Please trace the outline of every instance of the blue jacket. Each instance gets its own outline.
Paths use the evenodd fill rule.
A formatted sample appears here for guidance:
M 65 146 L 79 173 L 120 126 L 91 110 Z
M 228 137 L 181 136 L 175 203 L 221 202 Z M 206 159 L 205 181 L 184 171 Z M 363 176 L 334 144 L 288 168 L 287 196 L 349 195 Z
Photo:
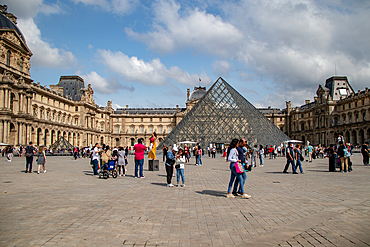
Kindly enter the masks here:
M 167 158 L 168 159 L 176 161 L 175 160 L 175 156 L 173 152 L 171 151 L 169 151 L 166 156 Z M 167 162 L 167 159 L 165 164 L 168 166 L 172 166 L 167 163 Z

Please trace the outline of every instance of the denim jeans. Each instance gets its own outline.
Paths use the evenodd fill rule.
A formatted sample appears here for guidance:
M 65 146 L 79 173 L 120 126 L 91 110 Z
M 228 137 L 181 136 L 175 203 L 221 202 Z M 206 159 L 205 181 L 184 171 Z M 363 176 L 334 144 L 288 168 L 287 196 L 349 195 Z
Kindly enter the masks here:
M 263 165 L 263 155 L 264 157 L 263 153 L 261 156 L 260 154 L 260 165 Z
M 233 192 L 231 193 L 235 193 L 237 192 L 242 193 L 241 190 L 242 192 L 241 188 L 244 188 L 244 185 L 246 181 L 247 177 L 245 170 L 243 173 L 241 173 L 243 179 L 243 183 L 241 184 L 239 183 L 239 179 L 236 179 L 234 183 L 234 184 Z M 238 188 L 238 184 L 239 186 L 239 190 L 237 190 Z
M 26 173 L 27 171 L 32 172 L 32 166 L 33 160 L 33 156 L 29 157 L 26 157 Z M 28 169 L 29 167 L 29 171 Z
M 177 171 L 177 184 L 179 184 L 180 179 L 180 175 L 181 177 L 182 183 L 185 184 L 184 169 L 176 169 Z
M 93 162 L 94 175 L 98 175 L 98 160 L 96 159 L 94 159 Z
M 301 161 L 300 159 L 297 159 L 296 164 L 296 170 L 298 166 L 300 171 L 302 174 L 303 172 Z
M 201 165 L 202 165 L 202 158 L 201 160 L 202 156 L 200 155 L 198 155 L 198 164 Z
M 292 164 L 292 171 L 295 172 L 296 172 L 295 160 L 293 159 L 294 160 L 287 159 L 287 163 L 284 169 L 284 172 L 287 172 L 289 168 L 289 165 Z
M 231 175 L 229 184 L 228 189 L 228 193 L 231 193 L 233 183 L 236 177 L 242 185 L 244 183 L 242 174 L 236 173 L 235 166 L 235 162 L 231 162 L 230 165 Z M 240 189 L 240 193 L 244 194 L 244 189 L 242 186 Z
M 142 160 L 135 160 L 135 177 L 138 177 L 138 169 L 140 169 L 140 177 L 141 177 L 145 176 L 143 174 L 143 169 L 144 159 L 140 159 Z
M 257 162 L 256 159 L 257 161 L 257 156 L 253 155 L 252 155 L 251 159 L 251 163 L 252 167 L 256 167 Z

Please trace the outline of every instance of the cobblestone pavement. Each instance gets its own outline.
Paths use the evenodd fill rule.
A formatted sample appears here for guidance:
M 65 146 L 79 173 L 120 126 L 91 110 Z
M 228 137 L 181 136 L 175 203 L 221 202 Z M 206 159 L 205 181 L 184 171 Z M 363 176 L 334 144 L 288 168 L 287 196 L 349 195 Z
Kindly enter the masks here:
M 160 162 L 160 171 L 147 171 L 148 163 L 146 158 L 144 167 L 145 179 L 137 179 L 133 177 L 133 159 L 129 156 L 128 176 L 105 180 L 93 177 L 88 158 L 75 161 L 70 157 L 48 157 L 47 172 L 40 174 L 24 174 L 25 162 L 24 158 L 15 157 L 11 163 L 0 157 L 1 174 L 0 181 L 0 246 L 370 246 L 370 167 L 361 166 L 361 155 L 356 155 L 352 157 L 354 171 L 350 173 L 329 173 L 326 159 L 315 160 L 311 163 L 303 162 L 304 174 L 282 174 L 285 158 L 265 159 L 265 167 L 258 167 L 248 174 L 245 190 L 253 198 L 247 199 L 225 197 L 230 176 L 229 165 L 223 158 L 212 159 L 203 157 L 204 166 L 185 165 L 186 187 L 166 188 L 164 164 Z

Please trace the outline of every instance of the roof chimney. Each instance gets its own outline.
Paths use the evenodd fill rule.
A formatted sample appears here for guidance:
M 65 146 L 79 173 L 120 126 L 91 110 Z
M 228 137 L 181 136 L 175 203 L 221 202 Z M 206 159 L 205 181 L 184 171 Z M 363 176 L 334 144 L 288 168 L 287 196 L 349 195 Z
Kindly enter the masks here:
M 305 100 L 305 104 L 309 104 L 310 102 L 310 100 Z
M 126 105 L 126 109 L 128 109 L 129 105 Z
M 190 90 L 191 89 L 187 88 L 187 100 L 189 100 L 190 94 Z

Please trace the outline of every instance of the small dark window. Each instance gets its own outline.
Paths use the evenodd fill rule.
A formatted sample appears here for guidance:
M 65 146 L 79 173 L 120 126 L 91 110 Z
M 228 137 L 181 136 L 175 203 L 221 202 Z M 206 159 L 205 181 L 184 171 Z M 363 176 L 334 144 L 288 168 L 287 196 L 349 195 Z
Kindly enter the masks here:
M 10 66 L 10 63 L 11 53 L 9 49 L 7 52 L 6 65 L 9 66 Z
M 78 106 L 76 106 L 75 109 L 76 113 L 78 110 Z

